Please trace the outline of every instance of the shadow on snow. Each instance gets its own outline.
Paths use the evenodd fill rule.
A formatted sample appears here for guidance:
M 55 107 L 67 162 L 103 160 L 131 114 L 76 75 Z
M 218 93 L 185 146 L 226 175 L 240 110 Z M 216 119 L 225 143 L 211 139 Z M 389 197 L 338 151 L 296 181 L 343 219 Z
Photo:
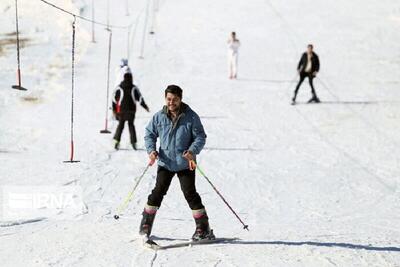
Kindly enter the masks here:
M 385 246 L 379 247 L 381 246 L 367 245 L 347 243 L 326 242 L 306 241 L 252 241 L 236 240 L 231 241 L 223 242 L 228 244 L 249 245 L 273 245 L 296 246 L 312 246 L 321 247 L 336 248 L 340 248 L 360 250 L 376 251 L 393 252 L 400 252 L 400 247 L 389 246 Z

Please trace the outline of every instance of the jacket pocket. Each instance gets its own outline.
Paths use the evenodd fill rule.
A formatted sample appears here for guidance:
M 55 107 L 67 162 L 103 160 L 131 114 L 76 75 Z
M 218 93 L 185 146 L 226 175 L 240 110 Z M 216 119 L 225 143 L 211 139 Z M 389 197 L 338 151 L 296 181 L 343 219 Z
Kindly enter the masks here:
M 160 145 L 161 149 L 166 149 L 168 148 L 168 144 L 169 138 L 168 136 L 170 131 L 170 125 L 163 123 L 165 124 L 161 124 L 161 123 L 157 125 L 157 129 L 160 140 Z
M 190 124 L 186 124 L 184 125 L 180 125 L 176 130 L 176 148 L 178 152 L 182 152 L 188 149 L 189 148 L 192 141 L 192 128 L 191 130 L 192 125 Z

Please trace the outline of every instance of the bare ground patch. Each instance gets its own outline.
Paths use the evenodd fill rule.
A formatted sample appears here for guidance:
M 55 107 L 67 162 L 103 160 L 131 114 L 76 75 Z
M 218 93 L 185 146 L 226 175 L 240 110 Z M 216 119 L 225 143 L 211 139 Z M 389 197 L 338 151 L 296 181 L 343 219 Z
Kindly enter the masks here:
M 9 32 L 11 33 L 2 34 L 0 37 L 0 56 L 6 54 L 7 50 L 10 50 L 15 47 L 16 50 L 16 32 Z M 20 37 L 20 47 L 21 49 L 26 47 L 30 45 L 31 41 L 31 39 L 26 37 Z

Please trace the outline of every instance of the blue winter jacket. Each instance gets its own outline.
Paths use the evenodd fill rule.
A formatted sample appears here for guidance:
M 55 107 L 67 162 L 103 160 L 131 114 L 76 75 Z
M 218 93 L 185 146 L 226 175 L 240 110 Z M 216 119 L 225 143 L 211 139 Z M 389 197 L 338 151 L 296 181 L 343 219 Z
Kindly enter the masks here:
M 174 172 L 184 170 L 189 168 L 189 163 L 183 156 L 184 151 L 189 150 L 195 155 L 199 154 L 206 142 L 206 135 L 202 124 L 199 117 L 189 106 L 182 102 L 181 111 L 174 125 L 168 115 L 166 106 L 160 111 L 156 113 L 148 124 L 145 130 L 145 135 L 144 139 L 147 152 L 157 151 L 156 146 L 157 138 L 160 138 L 160 146 L 158 152 L 158 165 Z

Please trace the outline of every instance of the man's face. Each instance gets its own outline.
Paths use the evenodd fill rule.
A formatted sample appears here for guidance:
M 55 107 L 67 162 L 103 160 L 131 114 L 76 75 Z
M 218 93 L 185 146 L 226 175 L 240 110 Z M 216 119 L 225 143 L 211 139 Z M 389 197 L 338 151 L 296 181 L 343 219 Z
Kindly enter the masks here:
M 314 49 L 310 46 L 307 47 L 307 51 L 310 55 L 311 54 L 313 50 Z
M 166 105 L 168 109 L 170 112 L 174 112 L 178 111 L 181 104 L 181 100 L 178 96 L 171 93 L 167 93 L 166 98 L 165 96 Z

